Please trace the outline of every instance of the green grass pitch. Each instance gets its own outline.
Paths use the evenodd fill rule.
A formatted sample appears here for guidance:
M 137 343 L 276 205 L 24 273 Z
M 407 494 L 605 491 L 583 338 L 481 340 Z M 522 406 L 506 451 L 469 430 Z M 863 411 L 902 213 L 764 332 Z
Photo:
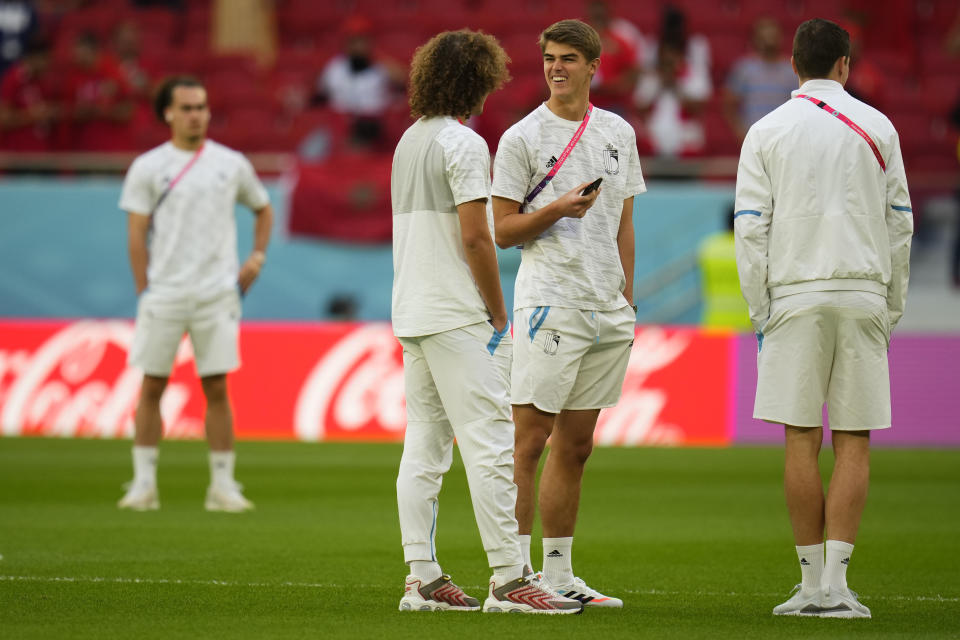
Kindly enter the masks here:
M 207 514 L 202 507 L 208 474 L 203 442 L 164 442 L 160 458 L 161 511 L 152 513 L 121 512 L 114 506 L 130 473 L 129 441 L 0 439 L 0 635 L 4 638 L 605 638 L 960 638 L 960 450 L 874 450 L 872 458 L 872 487 L 848 578 L 875 616 L 869 620 L 781 619 L 770 613 L 800 578 L 780 486 L 782 452 L 775 448 L 689 449 L 598 449 L 588 466 L 574 552 L 574 568 L 589 583 L 625 600 L 624 610 L 589 610 L 580 616 L 551 617 L 470 613 L 402 613 L 397 610 L 404 575 L 393 485 L 401 449 L 398 445 L 240 442 L 238 446 L 238 476 L 258 509 L 249 515 Z M 468 500 L 465 477 L 458 461 L 447 477 L 441 498 L 438 542 L 441 564 L 469 592 L 483 599 L 489 574 Z

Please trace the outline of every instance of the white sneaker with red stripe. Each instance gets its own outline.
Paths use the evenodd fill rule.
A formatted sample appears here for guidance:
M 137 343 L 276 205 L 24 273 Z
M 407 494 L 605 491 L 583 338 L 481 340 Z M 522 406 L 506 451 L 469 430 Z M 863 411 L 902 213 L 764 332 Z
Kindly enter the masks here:
M 553 585 L 547 580 L 542 572 L 538 572 L 536 576 L 540 583 L 547 589 L 561 596 L 582 602 L 585 607 L 623 608 L 623 601 L 618 598 L 607 596 L 588 586 L 582 579 L 575 577 L 572 583 L 565 585 Z
M 543 587 L 541 583 L 534 578 L 532 573 L 524 577 L 518 578 L 495 588 L 495 584 L 491 578 L 488 595 L 483 606 L 483 611 L 502 613 L 515 612 L 537 614 L 577 614 L 582 612 L 583 607 L 580 602 L 559 595 Z
M 405 592 L 399 604 L 399 611 L 476 611 L 480 609 L 480 603 L 478 599 L 469 596 L 452 581 L 449 575 L 444 575 L 428 584 L 424 585 L 421 578 L 410 574 L 405 581 Z

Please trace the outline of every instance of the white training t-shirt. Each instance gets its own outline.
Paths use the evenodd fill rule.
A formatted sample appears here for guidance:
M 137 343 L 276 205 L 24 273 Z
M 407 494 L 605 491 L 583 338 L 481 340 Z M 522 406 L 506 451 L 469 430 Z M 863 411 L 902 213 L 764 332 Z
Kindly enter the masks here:
M 602 176 L 601 193 L 593 206 L 582 219 L 562 218 L 535 239 L 524 243 L 516 284 L 514 308 L 549 306 L 606 311 L 618 309 L 628 304 L 622 294 L 625 280 L 617 243 L 617 236 L 624 200 L 646 191 L 638 156 L 635 133 L 628 123 L 615 114 L 595 107 L 581 138 L 553 179 L 523 211 L 531 212 L 544 207 L 580 184 Z M 492 195 L 521 202 L 542 180 L 569 143 L 581 123 L 557 117 L 544 103 L 505 132 L 500 141 L 495 160 Z
M 234 212 L 237 201 L 256 211 L 269 203 L 268 197 L 251 164 L 242 154 L 213 141 L 207 139 L 197 160 L 154 211 L 163 191 L 195 155 L 193 151 L 179 150 L 170 141 L 137 157 L 125 177 L 119 207 L 129 213 L 152 216 L 148 247 L 148 287 L 154 296 L 169 298 L 193 296 L 202 298 L 215 295 L 236 286 L 238 271 L 236 228 Z
M 375 62 L 365 69 L 358 72 L 351 70 L 348 56 L 337 56 L 326 65 L 318 82 L 320 88 L 328 97 L 331 107 L 338 112 L 367 116 L 379 116 L 389 107 L 391 99 L 390 79 L 384 68 Z
M 391 179 L 393 230 L 394 280 L 392 299 L 392 320 L 395 336 L 408 337 L 434 334 L 485 321 L 490 317 L 465 259 L 457 205 L 490 197 L 490 155 L 485 141 L 472 130 L 450 117 L 420 118 L 404 133 L 395 151 Z M 492 214 L 488 211 L 488 225 L 492 228 Z

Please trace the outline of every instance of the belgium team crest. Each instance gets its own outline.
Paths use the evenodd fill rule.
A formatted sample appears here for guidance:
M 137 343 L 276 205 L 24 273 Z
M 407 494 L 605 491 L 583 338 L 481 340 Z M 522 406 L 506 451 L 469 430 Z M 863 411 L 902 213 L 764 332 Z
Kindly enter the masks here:
M 605 147 L 603 160 L 606 173 L 611 175 L 615 175 L 619 173 L 619 167 L 618 150 L 613 145 L 608 143 Z

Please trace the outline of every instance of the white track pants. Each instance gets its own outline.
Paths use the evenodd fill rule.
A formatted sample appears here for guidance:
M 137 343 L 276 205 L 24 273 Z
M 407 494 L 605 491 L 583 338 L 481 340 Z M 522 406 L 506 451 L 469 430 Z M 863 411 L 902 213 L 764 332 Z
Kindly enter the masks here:
M 522 565 L 515 514 L 516 487 L 513 481 L 514 427 L 510 416 L 509 383 L 512 343 L 509 333 L 498 340 L 490 323 L 485 322 L 433 335 L 399 339 L 403 348 L 405 385 L 408 421 L 397 483 L 399 515 L 405 562 L 436 560 L 435 536 L 437 527 L 438 499 L 443 476 L 451 466 L 453 442 L 456 437 L 465 467 L 476 519 L 490 566 Z

